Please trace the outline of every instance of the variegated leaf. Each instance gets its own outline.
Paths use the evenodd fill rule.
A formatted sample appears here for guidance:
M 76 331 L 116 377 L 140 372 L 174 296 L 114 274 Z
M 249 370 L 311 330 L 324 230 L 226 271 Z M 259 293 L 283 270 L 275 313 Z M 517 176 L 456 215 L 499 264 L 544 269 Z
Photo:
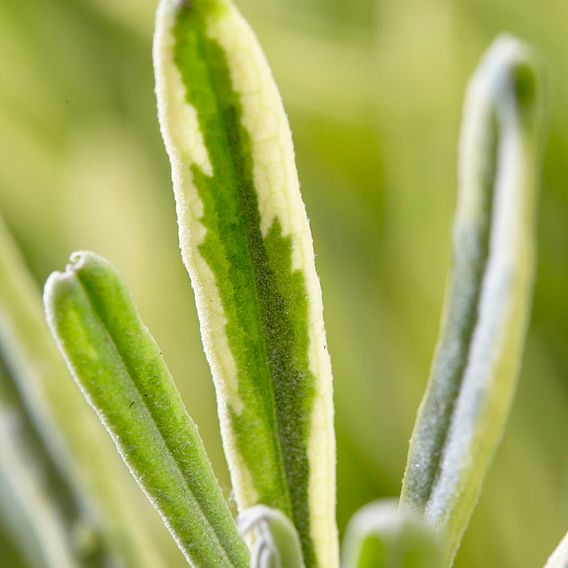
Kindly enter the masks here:
M 446 563 L 450 564 L 477 499 L 485 473 L 501 437 L 513 395 L 527 327 L 533 279 L 533 265 L 535 192 L 540 154 L 541 94 L 533 57 L 529 49 L 516 39 L 506 36 L 498 39 L 485 56 L 469 87 L 465 108 L 461 144 L 460 189 L 454 232 L 454 265 L 446 304 L 443 328 L 428 388 L 420 409 L 411 442 L 402 495 L 403 505 L 423 510 L 427 519 L 443 533 L 447 541 Z
M 154 55 L 160 123 L 172 167 L 181 249 L 194 288 L 205 349 L 215 382 L 224 445 L 240 511 L 260 503 L 282 511 L 292 520 L 300 536 L 306 566 L 334 567 L 338 561 L 335 515 L 335 451 L 330 360 L 326 348 L 321 293 L 315 269 L 311 235 L 299 189 L 290 131 L 279 95 L 268 66 L 252 31 L 229 0 L 162 0 L 158 13 Z

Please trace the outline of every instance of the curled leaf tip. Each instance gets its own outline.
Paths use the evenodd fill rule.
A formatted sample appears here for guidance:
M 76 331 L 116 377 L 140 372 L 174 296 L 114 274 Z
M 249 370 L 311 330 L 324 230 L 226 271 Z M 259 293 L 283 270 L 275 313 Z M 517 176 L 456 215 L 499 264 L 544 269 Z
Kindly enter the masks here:
M 76 251 L 71 253 L 69 258 L 69 262 L 66 269 L 74 271 L 79 270 L 89 259 L 93 259 L 102 260 L 102 258 L 89 251 Z
M 239 511 L 261 504 L 283 511 L 299 531 L 305 565 L 335 568 L 338 558 L 335 518 L 335 443 L 333 427 L 332 378 L 325 337 L 321 291 L 315 268 L 311 234 L 299 186 L 290 131 L 282 102 L 263 53 L 250 28 L 230 0 L 192 0 L 190 10 L 171 10 L 171 0 L 162 0 L 158 13 L 154 47 L 156 89 L 160 126 L 171 164 L 182 255 L 194 287 L 204 346 L 216 387 L 222 437 Z
M 51 274 L 45 289 L 45 302 L 49 325 L 70 370 L 81 390 L 110 434 L 127 466 L 163 519 L 179 547 L 191 564 L 198 567 L 215 566 L 230 568 L 245 568 L 248 563 L 248 550 L 240 535 L 221 492 L 195 425 L 187 413 L 158 347 L 142 321 L 128 291 L 117 273 L 109 262 L 93 253 L 83 251 L 73 254 L 65 272 Z
M 300 540 L 292 522 L 280 511 L 263 505 L 257 505 L 244 511 L 239 515 L 238 522 L 239 531 L 244 536 L 252 531 L 256 532 L 256 542 L 251 558 L 251 568 L 304 568 Z
M 472 78 L 468 92 L 468 104 L 475 104 L 476 99 L 480 104 L 488 104 L 495 105 L 496 110 L 501 114 L 501 120 L 515 121 L 521 117 L 534 119 L 540 109 L 539 101 L 540 91 L 538 87 L 540 76 L 539 68 L 540 64 L 538 56 L 533 48 L 526 43 L 509 34 L 503 34 L 496 39 L 483 58 L 477 70 Z

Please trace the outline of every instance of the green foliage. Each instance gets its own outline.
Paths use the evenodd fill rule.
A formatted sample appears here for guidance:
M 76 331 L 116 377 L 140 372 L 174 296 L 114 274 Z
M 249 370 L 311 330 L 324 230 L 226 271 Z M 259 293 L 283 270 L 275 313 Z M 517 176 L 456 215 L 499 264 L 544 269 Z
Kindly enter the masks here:
M 291 236 L 283 236 L 280 224 L 276 218 L 266 235 L 262 234 L 259 207 L 254 185 L 250 135 L 243 125 L 243 115 L 240 101 L 231 84 L 230 71 L 223 50 L 216 41 L 209 39 L 197 4 L 180 11 L 175 24 L 175 60 L 187 91 L 187 102 L 195 108 L 204 144 L 207 149 L 213 175 L 207 175 L 195 164 L 191 165 L 193 179 L 204 208 L 199 220 L 207 233 L 197 248 L 214 274 L 225 316 L 227 340 L 237 366 L 239 402 L 230 409 L 230 420 L 238 449 L 253 479 L 258 501 L 276 507 L 295 519 L 303 534 L 309 534 L 308 471 L 309 416 L 312 410 L 315 386 L 308 360 L 307 294 L 302 273 L 292 269 Z
M 419 515 L 407 510 L 400 511 L 397 501 L 379 501 L 366 506 L 355 514 L 348 526 L 343 545 L 343 563 L 344 567 L 363 568 L 438 568 L 441 564 L 441 548 L 438 536 L 433 528 Z
M 2 450 L 0 457 L 0 508 L 25 554 L 30 564 L 73 566 L 76 558 L 86 565 L 101 566 L 108 558 L 97 526 L 85 512 L 84 498 L 70 479 L 69 472 L 62 463 L 61 449 L 56 446 L 60 442 L 49 419 L 36 404 L 35 412 L 29 400 L 31 393 L 27 391 L 36 379 L 36 387 L 42 387 L 42 368 L 35 367 L 25 351 L 28 346 L 31 354 L 40 352 L 45 337 L 37 295 L 23 267 L 3 225 L 0 232 L 4 252 L 0 260 L 0 304 L 4 315 L 1 335 L 0 368 L 0 443 Z M 95 544 L 92 550 L 80 550 L 73 541 L 73 534 L 81 526 L 92 534 Z M 50 353 L 51 342 L 46 341 L 44 348 Z M 38 416 L 44 418 L 44 424 L 38 424 Z M 21 295 L 28 296 L 24 302 L 20 301 Z M 50 359 L 43 357 L 44 364 Z
M 0 458 L 0 508 L 15 537 L 20 543 L 30 565 L 61 566 L 74 566 L 75 562 L 92 567 L 103 566 L 113 558 L 104 542 L 99 527 L 84 512 L 83 497 L 76 494 L 76 488 L 72 486 L 59 464 L 43 443 L 42 436 L 19 393 L 13 378 L 0 362 L 0 443 L 3 452 Z M 85 538 L 79 537 L 82 532 Z
M 335 566 L 338 560 L 334 511 L 335 489 L 335 446 L 332 420 L 331 375 L 322 318 L 321 293 L 314 266 L 312 243 L 294 163 L 290 132 L 277 90 L 255 37 L 231 3 L 223 0 L 182 3 L 163 0 L 158 14 L 154 53 L 160 123 L 172 166 L 182 253 L 194 287 L 205 348 L 217 389 L 224 445 L 240 511 L 260 503 L 281 511 L 293 521 L 301 538 L 305 566 Z
M 156 343 L 142 322 L 120 278 L 109 263 L 91 253 L 74 253 L 65 273 L 53 273 L 46 284 L 45 300 L 48 322 L 72 373 L 86 397 L 111 435 L 120 453 L 130 470 L 161 515 L 180 548 L 193 565 L 246 567 L 248 553 L 222 496 L 196 428 L 185 409 Z
M 282 512 L 276 509 L 272 509 L 262 505 L 258 505 L 247 510 L 239 516 L 239 528 L 244 535 L 254 530 L 256 539 L 251 558 L 251 568 L 304 568 L 305 564 L 302 557 L 302 550 L 300 540 L 293 524 Z
M 101 437 L 100 427 L 75 388 L 67 379 L 67 373 L 47 329 L 39 293 L 6 229 L 0 224 L 0 438 L 2 449 L 0 457 L 0 476 L 2 480 L 2 511 L 10 520 L 19 519 L 20 528 L 12 526 L 30 565 L 101 566 L 111 557 L 138 566 L 161 566 L 153 541 L 149 537 L 145 523 L 135 523 L 137 505 L 128 489 L 116 487 L 124 482 L 125 473 L 121 468 L 114 447 Z
M 514 393 L 520 358 L 523 349 L 533 284 L 533 222 L 540 153 L 541 95 L 532 56 L 526 47 L 513 38 L 504 37 L 497 40 L 486 56 L 471 83 L 465 107 L 461 147 L 460 194 L 454 229 L 454 267 L 449 289 L 444 325 L 430 380 L 412 438 L 402 494 L 402 504 L 423 511 L 427 519 L 443 533 L 447 542 L 448 563 L 453 558 L 478 497 L 486 470 L 500 440 Z
M 156 25 L 154 57 L 160 125 L 171 164 L 182 256 L 192 281 L 205 350 L 216 388 L 219 422 L 239 516 L 235 523 L 200 439 L 155 342 L 141 320 L 127 290 L 110 263 L 93 253 L 75 253 L 66 271 L 49 277 L 44 296 L 50 328 L 78 385 L 112 437 L 122 457 L 192 566 L 328 567 L 339 565 L 335 507 L 335 444 L 330 366 L 310 230 L 299 188 L 290 131 L 277 88 L 256 39 L 230 0 L 161 0 Z M 343 567 L 431 568 L 452 565 L 507 418 L 525 339 L 532 288 L 535 193 L 539 175 L 542 85 L 533 56 L 523 44 L 509 37 L 496 41 L 471 82 L 465 106 L 460 154 L 460 187 L 454 231 L 454 256 L 442 330 L 430 379 L 413 434 L 400 504 L 377 502 L 354 515 L 344 539 Z M 436 82 L 435 43 L 449 53 L 446 36 L 423 49 L 426 65 L 411 67 L 405 50 L 395 49 L 397 74 L 378 58 L 383 87 L 375 105 L 396 126 L 378 149 L 370 121 L 376 92 L 368 70 L 374 65 L 357 42 L 351 58 L 339 54 L 327 79 L 324 68 L 286 92 L 299 113 L 299 148 L 330 148 L 334 142 L 326 121 L 355 121 L 341 126 L 332 176 L 306 166 L 308 185 L 325 188 L 313 215 L 327 218 L 335 267 L 322 266 L 329 284 L 331 321 L 348 305 L 350 326 L 335 326 L 339 377 L 340 439 L 351 453 L 341 462 L 361 476 L 356 490 L 342 496 L 352 509 L 366 490 L 370 497 L 395 491 L 397 453 L 363 450 L 401 446 L 406 401 L 413 400 L 407 379 L 421 365 L 396 350 L 397 330 L 409 344 L 432 313 L 413 278 L 425 270 L 436 289 L 438 261 L 430 249 L 434 217 L 398 190 L 413 185 L 428 193 L 421 160 L 389 160 L 389 141 L 415 147 L 425 124 L 434 143 L 428 95 Z M 0 255 L 0 543 L 6 526 L 31 567 L 123 565 L 127 568 L 177 566 L 181 562 L 156 535 L 132 495 L 105 436 L 63 371 L 42 321 L 39 296 L 11 244 Z M 185 320 L 184 293 L 169 295 L 170 273 L 162 269 L 172 249 L 159 213 L 164 196 L 144 194 L 156 147 L 139 147 L 142 165 L 134 183 L 104 183 L 103 172 L 121 169 L 144 136 L 139 131 L 121 145 L 93 144 L 83 157 L 88 167 L 71 172 L 72 191 L 98 198 L 108 187 L 113 207 L 67 207 L 67 222 L 53 226 L 53 242 L 62 228 L 101 223 L 128 225 L 125 243 L 108 240 L 109 250 L 125 248 L 121 265 L 139 266 L 146 298 L 139 304 L 153 326 L 173 314 Z M 150 112 L 131 104 L 150 89 L 117 88 L 133 76 L 115 65 L 128 51 L 115 34 L 120 57 L 108 58 L 115 111 L 135 122 Z M 305 58 L 330 51 L 319 32 L 287 37 L 280 54 L 301 78 Z M 177 385 L 206 424 L 210 413 L 198 385 L 198 361 L 177 328 L 175 338 L 191 371 Z M 344 228 L 376 214 L 392 250 L 376 263 L 361 242 L 374 242 L 375 229 L 350 244 Z M 404 35 L 404 9 L 386 1 L 383 26 L 393 25 L 393 35 L 381 33 L 382 45 L 397 45 L 396 33 L 411 54 L 421 42 L 411 25 Z M 104 29 L 94 6 L 118 18 L 122 8 L 104 1 L 63 0 L 64 12 Z M 428 16 L 439 23 L 439 9 L 431 5 L 412 6 L 421 29 L 428 29 Z M 396 181 L 390 204 L 376 197 L 377 170 L 383 168 L 387 185 Z M 380 275 L 383 287 L 369 295 L 355 269 L 362 258 L 368 282 Z M 367 332 L 378 311 L 385 336 L 378 342 Z M 146 212 L 159 237 L 138 225 L 133 210 Z M 546 566 L 565 568 L 564 540 Z M 356 405 L 357 386 L 370 368 L 377 386 L 368 383 Z M 436 153 L 427 143 L 418 152 L 430 168 Z M 498 498 L 491 501 L 492 518 L 508 515 Z M 404 73 L 417 74 L 415 89 L 395 80 Z M 349 197 L 334 204 L 335 188 L 348 187 Z M 16 6 L 0 8 L 9 19 L 27 9 Z M 428 111 L 424 126 L 411 111 L 419 105 Z M 278 13 L 276 1 L 263 4 L 265 17 Z M 495 540 L 506 541 L 503 531 L 483 529 Z M 361 429 L 367 404 L 374 422 Z M 382 268 L 403 267 L 391 281 Z M 522 459 L 519 474 L 539 464 Z M 353 33 L 346 20 L 333 33 Z M 304 13 L 316 14 L 315 2 L 307 0 Z M 554 485 L 543 476 L 535 491 Z M 376 153 L 383 153 L 384 164 L 375 167 Z M 449 87 L 446 98 L 445 102 L 458 100 Z M 350 417 L 342 413 L 347 401 L 352 405 Z M 290 10 L 289 24 L 302 10 Z M 440 73 L 450 85 L 454 73 Z M 56 205 L 64 221 L 66 204 Z M 144 52 L 133 39 L 132 53 Z M 85 91 L 96 93 L 96 80 Z M 516 481 L 509 475 L 504 491 Z M 413 347 L 420 361 L 419 340 Z

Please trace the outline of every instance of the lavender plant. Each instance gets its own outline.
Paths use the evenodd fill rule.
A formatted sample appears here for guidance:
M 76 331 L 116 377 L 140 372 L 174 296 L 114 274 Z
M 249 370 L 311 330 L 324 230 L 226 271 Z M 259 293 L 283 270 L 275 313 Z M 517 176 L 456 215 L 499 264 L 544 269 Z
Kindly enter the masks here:
M 541 139 L 542 85 L 532 50 L 513 37 L 503 36 L 492 45 L 472 79 L 465 104 L 460 154 L 460 186 L 454 230 L 454 259 L 440 339 L 430 379 L 412 437 L 400 501 L 373 503 L 357 513 L 347 529 L 341 560 L 335 517 L 335 456 L 331 368 L 325 334 L 321 291 L 315 268 L 311 234 L 299 188 L 290 130 L 278 91 L 256 38 L 230 0 L 162 0 L 158 11 L 154 52 L 159 121 L 171 164 L 182 256 L 194 289 L 204 346 L 215 384 L 222 437 L 238 511 L 236 520 L 216 480 L 197 428 L 185 408 L 157 344 L 145 326 L 121 278 L 110 263 L 90 251 L 74 253 L 65 271 L 51 274 L 43 295 L 48 324 L 75 382 L 107 430 L 126 465 L 155 508 L 190 565 L 198 567 L 319 568 L 423 567 L 451 566 L 505 424 L 512 398 L 528 320 L 534 264 L 534 217 Z M 65 378 L 41 322 L 35 291 L 26 283 L 24 300 L 17 293 L 27 278 L 15 251 L 0 258 L 0 336 L 7 377 L 0 382 L 0 437 L 21 463 L 18 472 L 4 451 L 0 459 L 0 474 L 15 489 L 1 498 L 21 512 L 25 529 L 36 535 L 37 546 L 28 556 L 32 566 L 158 566 L 168 564 L 146 527 L 130 514 L 128 495 L 111 495 L 114 482 L 121 474 L 100 429 Z M 546 566 L 568 566 L 565 542 Z M 45 463 L 59 490 L 46 492 Z M 11 425 L 15 416 L 20 423 L 16 439 Z M 50 505 L 38 515 L 39 501 Z

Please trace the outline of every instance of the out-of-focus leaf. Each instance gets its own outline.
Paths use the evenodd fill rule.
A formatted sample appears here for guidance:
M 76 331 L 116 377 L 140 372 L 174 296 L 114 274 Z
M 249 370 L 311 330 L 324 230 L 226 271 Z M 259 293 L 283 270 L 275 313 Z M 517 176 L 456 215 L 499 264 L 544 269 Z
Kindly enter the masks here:
M 454 266 L 449 289 L 442 332 L 428 388 L 420 408 L 411 442 L 402 495 L 402 505 L 424 511 L 425 517 L 444 535 L 447 544 L 446 563 L 451 563 L 478 496 L 484 476 L 501 436 L 515 389 L 516 377 L 525 337 L 533 283 L 533 222 L 540 151 L 541 111 L 541 90 L 533 55 L 527 47 L 514 38 L 506 36 L 498 39 L 488 52 L 470 85 L 465 106 L 461 145 L 460 194 L 454 229 Z
M 4 509 L 0 514 L 11 520 L 15 520 L 19 526 L 12 525 L 12 532 L 26 554 L 30 566 L 65 567 L 96 567 L 111 566 L 113 561 L 96 521 L 85 507 L 85 496 L 76 494 L 76 487 L 72 487 L 59 465 L 46 447 L 20 397 L 12 379 L 0 360 L 0 482 L 1 488 L 0 507 Z
M 17 533 L 15 533 L 12 526 L 13 522 L 11 518 L 3 517 L 3 511 L 0 505 L 0 550 L 2 550 L 3 558 L 4 562 L 13 568 L 29 568 L 35 565 L 33 561 L 28 553 L 28 549 L 21 545 Z M 2 489 L 2 485 L 0 482 L 0 503 L 3 503 L 5 498 L 9 492 Z M 16 517 L 18 506 L 16 505 L 13 512 Z M 11 496 L 8 496 L 7 502 Z
M 245 568 L 248 564 L 248 550 L 237 529 L 214 475 L 196 427 L 187 413 L 156 343 L 142 322 L 134 305 L 119 276 L 108 262 L 92 253 L 74 253 L 65 273 L 52 273 L 46 284 L 44 300 L 50 327 L 73 375 L 82 391 L 111 435 L 121 455 L 145 493 L 160 513 L 181 550 L 192 565 L 205 568 L 212 566 Z
M 398 503 L 393 500 L 384 500 L 367 505 L 357 512 L 349 523 L 343 544 L 342 564 L 343 568 L 440 568 L 441 549 L 438 537 L 434 530 L 420 515 L 408 510 L 399 510 Z

